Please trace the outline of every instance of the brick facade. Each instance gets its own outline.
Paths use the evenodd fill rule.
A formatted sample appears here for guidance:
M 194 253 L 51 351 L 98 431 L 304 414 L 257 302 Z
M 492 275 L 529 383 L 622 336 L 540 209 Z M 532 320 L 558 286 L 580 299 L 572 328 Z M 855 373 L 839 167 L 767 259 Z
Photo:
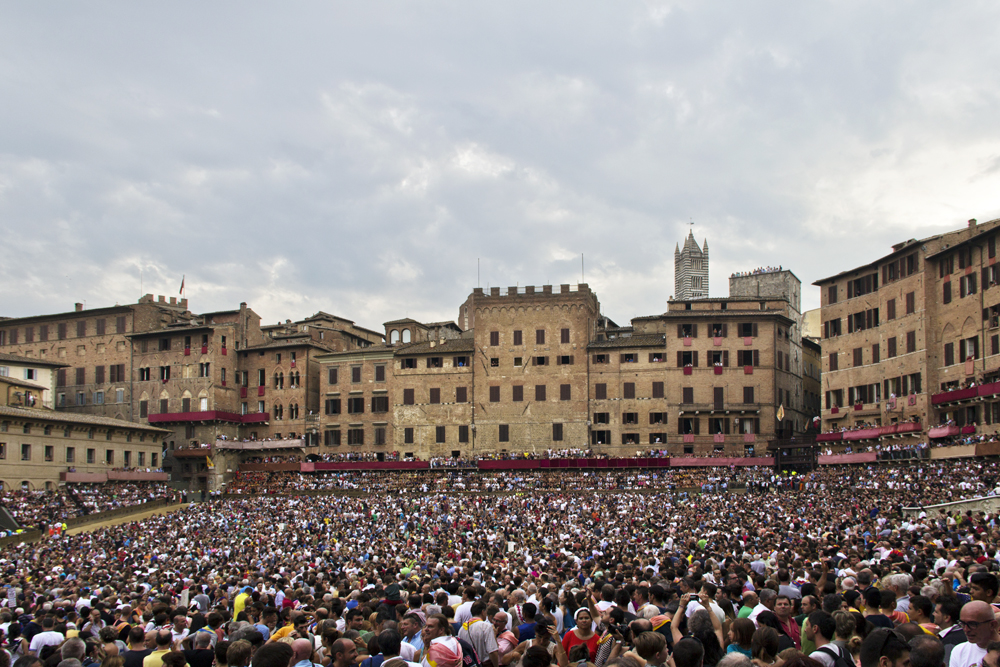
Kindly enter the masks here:
M 897 244 L 891 253 L 869 264 L 815 282 L 821 289 L 821 313 L 823 368 L 823 430 L 863 423 L 887 425 L 900 421 L 918 420 L 925 430 L 950 418 L 960 424 L 1000 422 L 1000 406 L 995 399 L 934 406 L 931 397 L 949 387 L 956 387 L 974 379 L 979 383 L 1000 371 L 1000 288 L 1000 267 L 996 267 L 996 249 L 1000 220 L 979 224 L 972 220 L 967 228 L 931 237 Z M 927 437 L 919 432 L 914 437 Z

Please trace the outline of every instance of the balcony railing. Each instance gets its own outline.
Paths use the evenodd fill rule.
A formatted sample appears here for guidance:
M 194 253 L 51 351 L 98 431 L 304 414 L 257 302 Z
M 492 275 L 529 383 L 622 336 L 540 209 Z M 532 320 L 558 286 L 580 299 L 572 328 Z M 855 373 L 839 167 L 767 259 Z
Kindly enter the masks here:
M 996 382 L 952 391 L 947 391 L 932 395 L 931 400 L 932 405 L 939 405 L 974 400 L 981 397 L 993 397 L 1000 393 L 1000 382 Z
M 294 439 L 268 440 L 262 441 L 250 441 L 216 440 L 215 445 L 216 449 L 225 450 L 250 451 L 259 450 L 278 449 L 299 448 L 304 446 L 304 441 L 298 437 Z
M 149 423 L 207 422 L 216 421 L 235 423 L 264 423 L 269 421 L 269 412 L 242 414 L 220 411 L 199 411 L 197 412 L 186 412 L 170 413 L 148 414 Z

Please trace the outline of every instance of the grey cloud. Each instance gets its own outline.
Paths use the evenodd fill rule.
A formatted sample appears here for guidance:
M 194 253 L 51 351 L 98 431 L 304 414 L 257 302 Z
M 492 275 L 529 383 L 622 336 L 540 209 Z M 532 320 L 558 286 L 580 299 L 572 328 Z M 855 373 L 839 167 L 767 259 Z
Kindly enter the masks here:
M 306 3 L 283 7 L 238 3 L 147 6 L 7 4 L 0 13 L 0 151 L 0 220 L 9 249 L 0 265 L 0 315 L 62 311 L 78 300 L 97 305 L 133 300 L 142 290 L 174 295 L 184 274 L 195 310 L 225 309 L 245 300 L 269 322 L 327 309 L 371 327 L 403 315 L 430 320 L 451 319 L 475 281 L 480 258 L 483 286 L 578 282 L 583 252 L 589 281 L 615 320 L 662 311 L 672 290 L 672 253 L 693 218 L 699 242 L 707 236 L 713 257 L 712 292 L 726 293 L 728 273 L 771 263 L 790 267 L 806 283 L 882 255 L 892 243 L 1000 214 L 996 191 L 998 48 L 991 35 L 1000 11 L 992 6 L 899 6 L 665 3 L 383 3 Z M 803 291 L 806 308 L 819 302 L 813 287 Z

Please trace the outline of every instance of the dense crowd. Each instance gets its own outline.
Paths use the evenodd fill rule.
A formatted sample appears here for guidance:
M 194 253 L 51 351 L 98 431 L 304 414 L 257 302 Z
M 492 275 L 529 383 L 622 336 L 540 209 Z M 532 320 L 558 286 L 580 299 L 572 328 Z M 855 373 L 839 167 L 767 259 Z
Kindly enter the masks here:
M 769 266 L 759 267 L 751 271 L 739 272 L 735 272 L 731 274 L 731 277 L 744 277 L 748 276 L 779 272 L 783 270 L 780 265 L 777 267 Z
M 459 470 L 395 473 L 360 471 L 308 478 L 354 480 L 367 495 L 274 496 L 269 485 L 279 478 L 293 485 L 307 476 L 290 473 L 252 473 L 263 495 L 219 499 L 137 521 L 0 550 L 0 629 L 7 654 L 0 654 L 5 667 L 136 667 L 415 667 L 550 667 L 997 667 L 1000 654 L 997 614 L 1000 526 L 994 513 L 933 509 L 905 516 L 901 509 L 985 495 L 996 487 L 1000 462 L 967 459 L 827 467 L 800 475 L 763 468 L 709 468 L 578 472 L 476 473 Z M 511 494 L 458 494 L 459 484 L 513 486 Z M 682 484 L 713 492 L 689 494 L 654 486 L 638 494 L 642 481 Z M 390 480 L 406 480 L 413 494 L 388 493 Z M 616 493 L 591 493 L 603 482 L 619 484 Z M 730 492 L 738 481 L 750 494 Z
M 68 484 L 54 491 L 6 490 L 0 493 L 0 502 L 5 506 L 22 529 L 37 528 L 60 524 L 71 518 L 143 503 L 152 500 L 173 497 L 176 493 L 161 482 L 113 482 L 101 484 Z

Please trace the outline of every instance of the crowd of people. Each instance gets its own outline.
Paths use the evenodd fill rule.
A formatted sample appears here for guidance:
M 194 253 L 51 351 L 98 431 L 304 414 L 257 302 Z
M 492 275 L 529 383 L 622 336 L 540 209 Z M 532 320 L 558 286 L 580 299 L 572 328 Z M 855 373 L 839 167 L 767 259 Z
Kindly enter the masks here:
M 158 482 L 111 482 L 100 484 L 69 484 L 52 491 L 41 490 L 7 489 L 0 492 L 0 502 L 10 513 L 21 529 L 40 528 L 63 524 L 67 519 L 143 503 L 153 500 L 176 497 L 176 493 L 165 484 Z
M 409 474 L 362 471 L 321 477 L 359 479 L 367 495 L 279 496 L 267 493 L 270 480 L 289 473 L 253 473 L 264 493 L 251 497 L 226 497 L 137 521 L 0 549 L 0 621 L 5 651 L 0 660 L 15 667 L 313 667 L 502 667 L 663 667 L 996 667 L 1000 648 L 997 616 L 1000 526 L 994 513 L 935 509 L 904 516 L 902 507 L 980 496 L 995 488 L 1000 462 L 969 460 L 828 467 L 800 475 L 760 468 L 708 468 L 565 473 L 557 490 L 530 486 L 555 472 L 514 473 L 516 494 L 455 494 L 458 485 L 497 483 L 513 474 L 423 471 L 419 491 L 404 495 L 385 492 L 376 479 L 417 478 Z M 659 487 L 637 494 L 639 482 L 679 476 L 711 486 L 713 493 L 683 494 Z M 617 493 L 590 492 L 615 475 L 624 475 Z M 738 481 L 753 493 L 749 497 L 721 487 Z M 431 475 L 449 481 L 432 486 Z
M 319 461 L 330 462 L 379 461 L 379 454 L 372 452 L 345 452 L 341 453 L 328 453 L 321 455 L 313 455 L 309 458 Z M 396 451 L 382 453 L 382 460 L 393 462 L 403 460 L 400 452 Z M 419 461 L 419 457 L 409 457 L 405 460 Z
M 759 267 L 751 271 L 743 272 L 735 272 L 731 274 L 731 277 L 744 277 L 748 276 L 779 272 L 783 270 L 780 265 L 777 267 L 769 266 Z

